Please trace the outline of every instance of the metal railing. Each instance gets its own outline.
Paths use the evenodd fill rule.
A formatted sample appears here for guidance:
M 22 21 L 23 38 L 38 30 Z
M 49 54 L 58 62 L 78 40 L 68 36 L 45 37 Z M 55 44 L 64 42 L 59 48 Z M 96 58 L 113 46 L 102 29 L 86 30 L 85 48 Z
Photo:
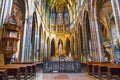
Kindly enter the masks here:
M 80 61 L 44 61 L 43 64 L 43 72 L 80 72 L 81 70 L 81 65 Z

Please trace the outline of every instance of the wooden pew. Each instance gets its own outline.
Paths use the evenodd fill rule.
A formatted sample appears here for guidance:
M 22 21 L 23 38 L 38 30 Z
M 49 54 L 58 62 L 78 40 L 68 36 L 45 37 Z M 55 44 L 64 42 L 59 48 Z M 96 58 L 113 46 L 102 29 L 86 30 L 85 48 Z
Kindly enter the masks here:
M 110 66 L 108 66 L 107 79 L 107 80 L 111 80 L 112 79 L 114 75 L 118 77 L 115 78 L 118 80 L 120 80 L 120 64 L 113 64 Z
M 98 70 L 98 67 L 95 66 L 97 65 L 101 62 L 88 62 L 87 65 L 88 73 L 89 75 L 93 75 L 97 72 L 95 71 Z
M 20 67 L 20 72 L 21 76 L 24 76 L 23 78 L 26 80 L 27 80 L 28 73 L 27 69 L 27 65 L 17 64 L 9 64 L 5 65 L 9 67 L 10 66 L 15 66 Z M 22 78 L 23 77 L 21 77 L 21 78 Z
M 105 72 L 101 69 L 105 69 L 103 68 L 107 69 L 107 66 L 104 65 L 108 64 L 112 64 L 109 62 L 89 62 L 88 65 L 88 74 L 93 75 L 94 76 L 99 75 L 102 76 L 100 75 L 102 71 L 103 73 Z M 107 72 L 106 69 L 105 71 Z
M 21 63 L 13 63 L 16 64 L 26 65 L 27 66 L 27 70 L 29 77 L 27 78 L 34 77 L 36 76 L 36 70 L 37 72 L 36 68 L 37 70 L 37 65 L 35 63 L 31 62 L 23 62 Z
M 0 80 L 8 80 L 7 74 L 7 70 L 3 69 L 1 70 L 0 71 Z
M 32 75 L 35 76 L 37 71 L 37 65 L 40 63 L 32 62 L 24 62 L 21 64 L 27 64 L 32 65 Z
M 7 71 L 7 77 L 10 76 L 16 76 L 14 77 L 18 80 L 22 80 L 21 79 L 20 75 L 21 77 L 20 72 L 20 68 L 15 66 L 10 66 L 2 65 L 4 66 L 0 66 L 0 71 L 2 69 L 6 69 Z
M 106 75 L 107 77 L 108 67 L 109 66 L 113 65 L 110 63 L 102 63 L 98 65 L 98 74 L 99 80 L 102 80 L 102 75 Z

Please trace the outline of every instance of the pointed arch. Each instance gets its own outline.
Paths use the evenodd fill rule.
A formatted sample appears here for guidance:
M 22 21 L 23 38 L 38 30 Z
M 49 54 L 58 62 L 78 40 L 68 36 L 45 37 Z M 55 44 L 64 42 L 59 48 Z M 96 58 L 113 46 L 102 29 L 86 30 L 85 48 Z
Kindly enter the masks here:
M 71 53 L 70 46 L 70 41 L 68 37 L 66 40 L 66 56 L 69 56 L 70 51 Z
M 50 56 L 50 40 L 48 36 L 47 41 L 47 58 L 51 57 Z
M 72 51 L 72 54 L 73 58 L 75 54 L 74 53 L 74 37 L 72 36 L 71 40 L 72 38 L 71 42 L 72 40 L 72 49 L 71 47 Z
M 83 31 L 81 26 L 79 22 L 79 34 L 80 38 L 79 36 L 80 44 L 80 54 L 83 55 L 83 32 L 81 31 Z
M 88 11 L 85 10 L 84 13 L 84 18 L 83 16 L 84 21 L 85 22 L 83 22 L 85 27 L 81 28 L 86 32 L 83 32 L 84 37 L 83 42 L 84 44 L 85 42 L 84 47 L 83 53 L 84 55 L 83 56 L 85 60 L 89 60 L 87 59 L 91 60 L 90 53 L 90 48 L 91 50 L 90 46 L 91 48 L 90 42 L 91 44 L 91 30 L 90 26 L 89 15 Z
M 42 58 L 42 52 L 41 54 L 42 48 L 41 50 L 42 45 L 43 35 L 43 31 L 42 24 L 40 24 L 39 33 L 39 56 L 38 60 L 40 61 Z
M 51 42 L 51 57 L 54 56 L 55 56 L 55 42 L 54 37 Z
M 31 58 L 30 56 L 31 61 L 38 60 L 38 54 L 37 50 L 38 46 L 38 40 L 37 42 L 38 39 L 36 35 L 37 32 L 38 34 L 38 24 L 36 12 L 34 12 L 33 15 L 32 30 L 31 39 L 32 47 L 32 51 Z

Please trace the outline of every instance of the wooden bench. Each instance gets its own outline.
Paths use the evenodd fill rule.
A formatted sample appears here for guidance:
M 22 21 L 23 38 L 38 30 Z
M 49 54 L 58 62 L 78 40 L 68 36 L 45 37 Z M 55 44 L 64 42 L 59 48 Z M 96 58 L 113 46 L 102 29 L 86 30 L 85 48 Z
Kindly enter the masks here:
M 98 65 L 98 74 L 99 80 L 102 80 L 102 75 L 106 75 L 107 77 L 108 67 L 109 66 L 113 65 L 110 63 L 102 63 Z
M 10 76 L 14 76 L 17 80 L 21 80 L 21 79 L 20 75 L 21 77 L 20 72 L 20 68 L 15 66 L 10 66 L 2 65 L 4 66 L 0 66 L 0 71 L 2 69 L 6 69 L 7 71 L 7 77 Z
M 27 66 L 27 70 L 29 77 L 27 78 L 34 77 L 36 76 L 37 67 L 37 64 L 35 63 L 25 63 L 27 62 L 23 63 L 24 62 L 20 63 L 15 63 L 13 64 L 26 65 Z
M 20 72 L 21 76 L 24 76 L 23 78 L 26 80 L 28 75 L 27 66 L 27 65 L 15 64 L 8 64 L 5 66 L 9 66 L 7 67 L 11 66 L 15 66 L 20 68 Z M 22 78 L 23 77 L 21 77 L 21 78 Z
M 110 62 L 90 62 L 88 63 L 88 74 L 92 75 L 96 77 L 96 75 L 100 75 L 101 76 L 100 74 L 101 74 L 101 72 L 103 72 L 103 70 L 102 70 L 105 67 L 107 69 L 107 67 L 105 66 L 106 64 L 112 64 Z M 102 70 L 102 71 L 101 70 Z M 107 72 L 107 71 L 106 72 Z M 100 73 L 99 73 L 100 72 Z
M 7 70 L 6 69 L 2 69 L 1 71 L 0 69 L 0 80 L 8 80 L 7 75 Z
M 107 79 L 107 80 L 111 80 L 115 75 L 117 77 L 114 77 L 118 80 L 120 80 L 120 64 L 113 64 L 110 66 L 108 66 Z
M 99 64 L 101 63 L 99 62 L 88 62 L 87 64 L 88 74 L 90 75 L 94 75 L 98 69 L 98 67 L 95 67 Z

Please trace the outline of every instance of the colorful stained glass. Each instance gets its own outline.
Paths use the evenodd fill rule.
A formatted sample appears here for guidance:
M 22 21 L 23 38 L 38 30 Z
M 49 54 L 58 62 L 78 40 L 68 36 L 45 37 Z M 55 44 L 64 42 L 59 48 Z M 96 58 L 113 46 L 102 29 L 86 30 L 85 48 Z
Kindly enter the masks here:
M 0 0 L 0 14 L 1 14 L 2 8 L 3 0 Z M 0 23 L 2 19 L 0 17 Z M 2 15 L 0 15 L 0 16 L 1 16 Z
M 52 26 L 55 26 L 56 18 L 56 14 L 55 9 L 53 9 L 51 15 L 50 19 L 52 19 L 50 21 Z
M 58 13 L 57 16 L 57 23 L 58 25 L 62 25 L 63 23 L 63 13 Z
M 2 6 L 2 0 L 0 0 L 0 12 L 1 14 Z
M 64 16 L 64 18 L 65 24 L 69 24 L 69 13 L 65 13 Z
M 69 24 L 69 14 L 67 9 L 65 7 L 64 10 L 64 21 L 65 25 Z
M 51 24 L 54 25 L 55 25 L 55 13 L 52 13 L 51 16 Z

